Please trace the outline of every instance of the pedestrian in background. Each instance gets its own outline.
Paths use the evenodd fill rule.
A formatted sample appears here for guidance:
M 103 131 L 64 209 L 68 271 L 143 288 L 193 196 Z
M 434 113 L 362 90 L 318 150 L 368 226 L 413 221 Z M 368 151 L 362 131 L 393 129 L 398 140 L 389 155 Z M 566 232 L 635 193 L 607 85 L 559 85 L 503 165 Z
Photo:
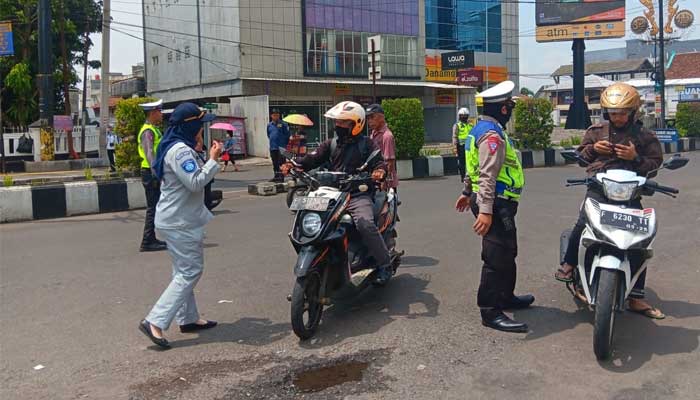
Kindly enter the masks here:
M 458 122 L 453 125 L 453 130 L 452 141 L 455 148 L 455 154 L 457 157 L 459 173 L 463 182 L 465 176 L 466 167 L 465 154 L 465 145 L 467 138 L 473 127 L 469 121 L 469 109 L 464 107 L 459 109 L 458 114 Z
M 121 142 L 119 138 L 113 131 L 114 126 L 110 124 L 108 127 L 107 136 L 107 142 L 106 146 L 108 158 L 110 166 L 110 172 L 116 172 L 115 157 L 115 153 L 116 145 Z
M 169 120 L 170 125 L 158 150 L 153 169 L 156 177 L 161 183 L 162 195 L 158 203 L 155 223 L 161 235 L 165 238 L 172 261 L 172 280 L 146 318 L 139 323 L 139 330 L 149 338 L 153 343 L 162 348 L 170 348 L 170 343 L 163 337 L 163 331 L 167 330 L 175 318 L 182 332 L 187 333 L 214 327 L 218 323 L 201 319 L 195 302 L 194 289 L 203 272 L 203 252 L 204 226 L 214 217 L 204 205 L 204 188 L 221 168 L 218 161 L 222 148 L 220 143 L 214 141 L 209 152 L 209 160 L 203 163 L 195 149 L 198 142 L 202 143 L 203 124 L 214 119 L 216 115 L 203 112 L 193 103 L 181 103 L 173 112 Z
M 234 155 L 235 157 L 235 151 L 234 149 L 237 142 L 236 138 L 233 137 L 233 132 L 229 131 L 227 134 L 227 138 L 224 144 L 224 148 L 222 158 L 224 165 L 222 171 L 224 173 L 229 162 L 233 165 L 234 171 L 238 172 L 239 170 L 235 162 Z
M 380 149 L 387 167 L 387 175 L 385 181 L 388 189 L 393 189 L 397 191 L 399 180 L 396 168 L 396 147 L 394 137 L 386 122 L 383 108 L 378 104 L 371 104 L 366 111 L 368 125 L 371 131 L 370 137 L 376 147 Z
M 280 119 L 281 115 L 279 109 L 274 108 L 271 113 L 271 120 L 267 127 L 267 134 L 269 141 L 270 151 L 270 155 L 273 165 L 274 178 L 270 182 L 283 182 L 284 178 L 280 170 L 280 166 L 284 163 L 284 160 L 280 153 L 279 148 L 286 148 L 288 144 L 290 136 L 290 132 L 288 124 Z

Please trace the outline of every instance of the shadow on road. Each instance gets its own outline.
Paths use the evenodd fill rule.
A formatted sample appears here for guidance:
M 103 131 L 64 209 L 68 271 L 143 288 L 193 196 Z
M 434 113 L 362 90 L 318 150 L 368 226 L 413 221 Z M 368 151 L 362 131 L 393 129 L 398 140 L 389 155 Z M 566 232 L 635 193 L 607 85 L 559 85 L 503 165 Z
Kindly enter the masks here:
M 655 355 L 660 356 L 695 352 L 700 344 L 700 330 L 670 325 L 677 319 L 700 317 L 700 304 L 671 300 L 661 300 L 653 290 L 647 289 L 647 300 L 666 314 L 668 318 L 659 322 L 631 312 L 626 312 L 618 316 L 615 327 L 614 352 L 611 360 L 598 362 L 602 367 L 612 372 L 629 373 L 639 369 Z M 585 305 L 579 304 L 578 310 L 571 312 L 555 308 L 539 306 L 524 310 L 519 310 L 514 313 L 515 319 L 527 322 L 531 329 L 525 340 L 535 340 L 572 329 L 583 323 L 593 325 L 594 313 Z M 583 346 L 589 346 L 592 353 L 592 338 Z
M 173 348 L 181 348 L 212 343 L 217 343 L 236 342 L 240 344 L 254 346 L 264 346 L 282 339 L 291 333 L 291 327 L 289 323 L 274 323 L 270 320 L 266 318 L 245 317 L 233 323 L 220 322 L 215 328 L 205 331 L 200 331 L 193 339 L 179 340 L 171 342 Z
M 401 259 L 401 268 L 424 267 L 429 267 L 437 265 L 440 260 L 432 257 L 424 256 L 403 256 Z
M 336 344 L 349 337 L 356 337 L 377 332 L 381 328 L 389 324 L 398 318 L 433 318 L 437 316 L 440 302 L 433 294 L 426 291 L 427 287 L 430 282 L 430 276 L 426 274 L 397 274 L 385 288 L 369 288 L 359 296 L 347 303 L 333 305 L 325 311 L 320 328 L 315 336 L 316 340 L 301 342 L 300 345 L 305 348 L 319 348 Z

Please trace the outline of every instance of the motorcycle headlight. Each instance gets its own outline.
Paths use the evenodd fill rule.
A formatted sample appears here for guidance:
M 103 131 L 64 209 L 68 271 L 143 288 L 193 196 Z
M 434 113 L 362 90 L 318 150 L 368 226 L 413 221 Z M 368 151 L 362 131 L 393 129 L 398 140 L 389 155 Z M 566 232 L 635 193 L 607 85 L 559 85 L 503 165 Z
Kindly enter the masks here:
M 322 220 L 320 215 L 316 213 L 309 213 L 304 216 L 302 223 L 302 227 L 303 233 L 307 236 L 314 236 L 318 234 L 321 229 L 322 225 Z
M 638 182 L 617 182 L 607 179 L 603 179 L 603 185 L 605 194 L 608 199 L 615 201 L 629 201 L 634 194 L 639 184 Z

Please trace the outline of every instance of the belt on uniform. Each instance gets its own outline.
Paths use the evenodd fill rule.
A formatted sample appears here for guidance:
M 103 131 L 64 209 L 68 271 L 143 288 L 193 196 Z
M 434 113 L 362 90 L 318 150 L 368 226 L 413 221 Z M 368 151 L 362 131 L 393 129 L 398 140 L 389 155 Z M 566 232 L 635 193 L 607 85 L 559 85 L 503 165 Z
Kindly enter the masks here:
M 518 200 L 516 198 L 507 196 L 503 194 L 500 194 L 496 196 L 497 198 L 505 200 L 514 202 L 518 202 Z

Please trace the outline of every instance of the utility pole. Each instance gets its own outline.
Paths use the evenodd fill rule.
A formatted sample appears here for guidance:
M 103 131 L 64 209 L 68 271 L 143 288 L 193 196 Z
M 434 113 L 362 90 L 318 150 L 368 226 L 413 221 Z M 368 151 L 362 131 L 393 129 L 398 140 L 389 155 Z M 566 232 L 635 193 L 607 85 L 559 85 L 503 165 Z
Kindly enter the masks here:
M 99 155 L 99 158 L 103 159 L 106 158 L 106 134 L 110 118 L 109 117 L 110 79 L 109 70 L 110 72 L 110 37 L 111 21 L 110 14 L 111 0 L 104 0 L 103 5 L 102 40 L 102 52 L 101 69 L 102 75 L 101 90 L 100 113 Z
M 86 120 L 88 116 L 86 106 L 87 88 L 88 82 L 87 77 L 88 63 L 89 47 L 90 40 L 89 42 L 90 21 L 88 17 L 87 22 L 87 28 L 85 33 L 84 56 L 83 86 L 82 104 L 81 111 L 82 116 L 81 121 L 81 157 L 86 159 L 85 146 L 85 132 Z
M 54 160 L 53 114 L 52 103 L 53 94 L 51 46 L 51 8 L 50 0 L 39 0 L 39 18 L 38 22 L 39 40 L 39 87 L 40 127 L 40 138 L 42 150 L 41 153 L 42 161 Z
M 660 103 L 661 109 L 660 128 L 666 128 L 665 116 L 666 112 L 665 93 L 665 59 L 664 26 L 663 19 L 664 11 L 663 0 L 659 0 L 659 36 L 660 60 L 658 72 L 658 80 L 660 84 Z

